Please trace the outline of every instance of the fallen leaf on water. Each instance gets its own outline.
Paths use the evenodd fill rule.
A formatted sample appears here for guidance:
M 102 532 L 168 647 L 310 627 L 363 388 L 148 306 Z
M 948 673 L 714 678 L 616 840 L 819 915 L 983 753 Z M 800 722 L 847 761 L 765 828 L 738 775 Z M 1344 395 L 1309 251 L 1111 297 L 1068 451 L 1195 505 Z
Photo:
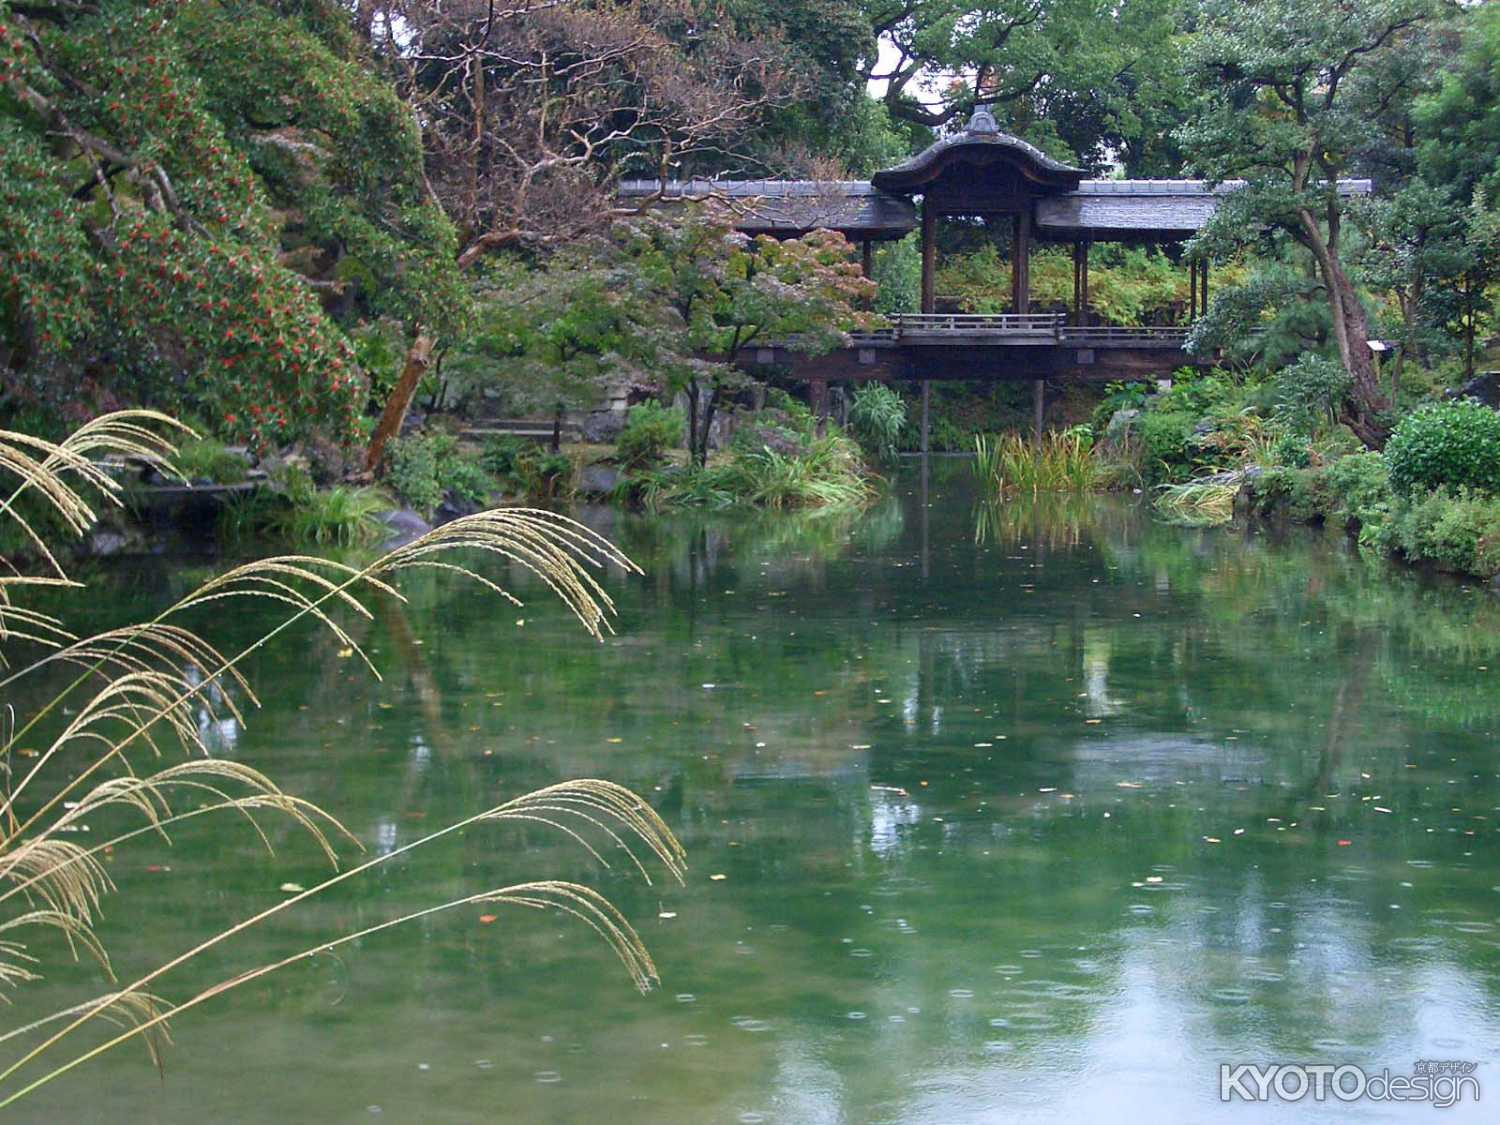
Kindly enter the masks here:
M 721 873 L 716 873 L 709 876 L 712 881 L 722 881 L 728 878 L 726 875 Z
M 677 917 L 676 912 L 668 911 L 661 911 L 658 916 L 661 919 L 673 919 Z
M 1222 842 L 1219 838 L 1208 836 L 1203 836 L 1203 841 L 1210 844 L 1218 844 Z
M 1346 847 L 1351 845 L 1352 841 L 1348 839 L 1339 839 L 1337 842 L 1337 846 L 1342 847 Z
M 279 889 L 282 893 L 295 894 L 303 892 L 306 889 L 301 885 L 294 882 L 287 882 L 282 884 Z
M 623 742 L 623 739 L 619 737 L 610 737 L 606 739 L 606 743 L 615 744 L 619 744 Z
M 350 659 L 354 654 L 354 649 L 351 647 L 338 650 L 337 655 L 339 659 Z
M 498 915 L 494 914 L 484 914 L 479 916 L 478 922 L 486 925 L 491 924 L 497 920 Z

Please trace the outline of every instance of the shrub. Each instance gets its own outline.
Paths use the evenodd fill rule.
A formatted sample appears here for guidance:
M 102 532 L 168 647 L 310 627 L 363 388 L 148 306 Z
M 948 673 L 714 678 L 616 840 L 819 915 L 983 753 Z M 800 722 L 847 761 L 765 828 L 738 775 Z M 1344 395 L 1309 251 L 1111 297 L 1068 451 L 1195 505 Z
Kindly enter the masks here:
M 1190 448 L 1193 438 L 1194 416 L 1189 413 L 1148 411 L 1140 420 L 1140 439 L 1144 457 L 1143 471 L 1149 483 L 1168 480 L 1185 475 L 1192 462 Z
M 384 537 L 387 528 L 377 517 L 392 508 L 391 497 L 379 488 L 337 485 L 327 490 L 312 490 L 293 498 L 291 505 L 281 511 L 271 528 L 284 538 L 296 542 L 350 546 L 372 543 Z
M 496 484 L 483 465 L 463 456 L 453 435 L 435 434 L 397 439 L 389 444 L 386 465 L 386 480 L 406 504 L 425 515 L 431 515 L 448 495 L 469 506 L 481 505 L 487 501 Z
M 635 406 L 630 409 L 625 426 L 617 441 L 617 458 L 621 466 L 627 470 L 649 467 L 659 463 L 667 449 L 679 447 L 683 442 L 686 423 L 682 410 L 675 407 L 665 407 L 653 400 Z
M 1463 488 L 1490 493 L 1500 492 L 1500 413 L 1471 400 L 1430 405 L 1407 416 L 1395 427 L 1385 451 L 1392 489 L 1404 495 L 1442 487 Z
M 386 480 L 405 504 L 419 512 L 430 515 L 443 499 L 444 490 L 439 480 L 437 443 L 427 437 L 409 437 L 390 441 L 386 458 Z
M 1277 465 L 1295 468 L 1305 468 L 1311 463 L 1311 450 L 1309 441 L 1305 435 L 1292 431 L 1286 431 L 1279 435 L 1274 441 L 1271 447 L 1272 458 Z
M 1324 477 L 1331 502 L 1332 514 L 1345 523 L 1374 524 L 1384 519 L 1391 502 L 1391 487 L 1386 459 L 1380 453 L 1366 452 L 1340 458 L 1327 468 Z
M 535 452 L 528 450 L 518 463 L 518 476 L 524 491 L 532 499 L 545 502 L 561 499 L 572 491 L 574 468 L 573 462 L 564 454 Z
M 516 475 L 519 461 L 526 447 L 524 439 L 512 436 L 492 436 L 485 441 L 479 459 L 480 466 L 495 477 L 502 479 Z
M 1307 354 L 1276 372 L 1272 380 L 1273 397 L 1276 413 L 1296 425 L 1306 428 L 1330 417 L 1348 391 L 1349 377 L 1341 364 L 1322 356 Z
M 228 485 L 242 482 L 247 478 L 248 465 L 245 458 L 215 439 L 205 438 L 184 443 L 174 456 L 173 461 L 178 471 L 190 482 L 206 481 L 218 485 Z
M 470 507 L 482 506 L 487 503 L 495 489 L 495 481 L 480 463 L 457 455 L 452 455 L 439 461 L 439 482 L 453 498 Z
M 672 467 L 645 471 L 624 479 L 614 492 L 617 500 L 637 500 L 649 510 L 688 507 L 724 508 L 739 503 L 772 508 L 802 507 L 813 508 L 855 507 L 868 502 L 873 493 L 857 444 L 836 429 L 787 451 L 761 447 L 733 447 L 729 459 L 706 467 Z
M 1438 489 L 1424 495 L 1397 503 L 1387 521 L 1377 527 L 1369 541 L 1384 548 L 1398 550 L 1412 561 L 1429 561 L 1448 569 L 1483 577 L 1491 577 L 1500 572 L 1500 499 L 1466 490 Z
M 849 424 L 854 436 L 875 460 L 888 464 L 896 459 L 907 422 L 905 402 L 899 393 L 882 382 L 868 382 L 858 388 L 854 394 L 849 413 Z
M 1253 510 L 1262 516 L 1283 516 L 1299 522 L 1316 522 L 1325 516 L 1325 507 L 1321 485 L 1321 473 L 1316 470 L 1301 470 L 1277 465 L 1246 481 Z

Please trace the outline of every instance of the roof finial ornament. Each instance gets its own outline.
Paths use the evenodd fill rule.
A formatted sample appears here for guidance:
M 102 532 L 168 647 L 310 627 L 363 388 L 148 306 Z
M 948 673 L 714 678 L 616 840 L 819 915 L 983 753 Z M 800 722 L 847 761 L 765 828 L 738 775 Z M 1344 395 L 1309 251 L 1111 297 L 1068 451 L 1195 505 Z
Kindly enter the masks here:
M 966 127 L 965 132 L 973 134 L 998 134 L 1000 131 L 997 123 L 987 104 L 981 103 L 975 106 L 973 113 Z

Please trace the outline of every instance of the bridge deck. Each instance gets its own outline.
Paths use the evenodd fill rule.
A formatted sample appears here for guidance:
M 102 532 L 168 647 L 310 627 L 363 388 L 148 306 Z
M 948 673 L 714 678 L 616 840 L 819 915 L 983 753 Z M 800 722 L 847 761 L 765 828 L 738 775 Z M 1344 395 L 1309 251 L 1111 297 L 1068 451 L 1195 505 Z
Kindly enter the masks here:
M 779 369 L 793 377 L 823 384 L 830 380 L 1029 380 L 1042 378 L 1091 381 L 1146 378 L 1170 374 L 1177 367 L 1211 365 L 1217 357 L 1186 352 L 1187 326 L 1078 326 L 1057 313 L 988 314 L 920 313 L 890 315 L 888 327 L 851 334 L 847 346 L 816 356 L 802 354 L 785 342 L 767 342 L 743 355 L 741 362 L 750 369 Z

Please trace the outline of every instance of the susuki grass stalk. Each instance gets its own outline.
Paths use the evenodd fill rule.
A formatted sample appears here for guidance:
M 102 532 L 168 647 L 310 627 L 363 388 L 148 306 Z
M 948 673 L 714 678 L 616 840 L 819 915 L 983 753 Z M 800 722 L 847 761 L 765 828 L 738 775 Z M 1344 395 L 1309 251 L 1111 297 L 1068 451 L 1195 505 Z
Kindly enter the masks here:
M 171 971 L 239 933 L 394 858 L 480 822 L 540 822 L 563 832 L 608 866 L 589 834 L 598 834 L 626 852 L 641 875 L 650 878 L 625 836 L 633 838 L 680 880 L 684 869 L 681 847 L 658 816 L 634 794 L 603 780 L 565 782 L 486 810 L 376 858 L 339 872 L 333 838 L 355 839 L 333 817 L 245 765 L 213 759 L 199 734 L 192 705 L 212 710 L 216 702 L 242 720 L 235 693 L 259 704 L 237 667 L 249 656 L 307 617 L 324 626 L 379 675 L 359 645 L 332 615 L 340 609 L 369 617 L 360 593 L 402 597 L 392 581 L 402 570 L 435 569 L 471 580 L 513 602 L 515 597 L 468 562 L 451 561 L 454 550 L 520 565 L 545 582 L 596 639 L 608 628 L 612 602 L 592 571 L 609 564 L 637 569 L 609 543 L 576 522 L 550 512 L 512 509 L 477 514 L 446 525 L 361 568 L 298 554 L 246 563 L 212 579 L 145 624 L 78 640 L 54 618 L 12 605 L 7 587 L 0 586 L 0 640 L 36 643 L 51 651 L 0 680 L 3 687 L 58 662 L 79 667 L 79 674 L 4 739 L 5 755 L 91 683 L 95 693 L 70 708 L 68 722 L 0 803 L 0 878 L 13 884 L 0 893 L 0 906 L 18 903 L 21 911 L 0 921 L 0 933 L 35 924 L 57 929 L 114 975 L 92 925 L 100 901 L 115 889 L 98 855 L 116 845 L 209 812 L 244 814 L 268 849 L 271 845 L 254 814 L 268 809 L 287 816 L 314 839 L 336 869 L 331 877 L 206 939 L 123 987 L 0 1036 L 2 1041 L 67 1019 L 66 1023 L 0 1073 L 4 1083 L 95 1019 L 124 1021 L 126 1031 L 34 1078 L 0 1099 L 5 1106 L 117 1044 L 144 1034 L 152 1047 L 170 1016 L 292 962 L 277 962 L 237 975 L 175 1006 L 146 989 Z M 54 572 L 47 577 L 8 576 L 8 586 L 72 584 L 40 535 L 15 512 L 15 500 L 29 487 L 60 512 L 67 527 L 81 534 L 93 521 L 93 510 L 66 476 L 73 475 L 117 504 L 120 486 L 87 455 L 103 451 L 165 464 L 166 441 L 144 425 L 161 417 L 134 412 L 98 420 L 59 445 L 0 431 L 0 465 L 21 479 L 0 511 L 19 520 Z M 560 910 L 583 920 L 608 940 L 639 987 L 649 987 L 657 973 L 633 928 L 598 893 L 578 884 L 542 881 L 482 892 L 368 927 L 366 935 L 467 902 L 486 901 Z M 236 655 L 227 656 L 170 618 L 241 597 L 289 606 L 285 618 Z M 89 850 L 56 835 L 106 806 L 133 810 L 145 823 Z M 0 938 L 0 986 L 18 987 L 41 974 L 23 943 Z M 37 807 L 22 819 L 16 812 L 19 795 L 52 781 L 52 764 L 82 747 L 93 756 L 36 797 Z M 135 772 L 130 754 L 142 745 L 159 758 L 168 738 L 191 754 L 187 761 L 142 776 Z M 180 812 L 171 803 L 177 795 L 191 795 L 201 807 Z M 315 946 L 314 952 L 355 939 L 347 934 Z M 95 781 L 110 766 L 118 774 Z

